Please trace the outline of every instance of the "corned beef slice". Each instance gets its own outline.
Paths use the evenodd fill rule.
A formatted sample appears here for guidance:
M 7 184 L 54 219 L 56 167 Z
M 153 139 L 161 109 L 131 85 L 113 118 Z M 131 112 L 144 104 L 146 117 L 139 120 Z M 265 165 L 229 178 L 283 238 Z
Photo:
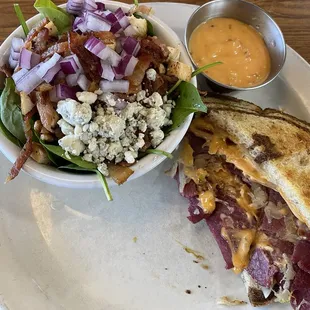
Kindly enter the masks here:
M 284 258 L 293 264 L 296 274 L 290 285 L 291 303 L 295 310 L 310 310 L 310 230 L 296 219 L 279 193 L 271 189 L 261 186 L 267 197 L 266 205 L 278 211 L 283 211 L 283 216 L 266 214 L 265 207 L 258 208 L 256 217 L 249 217 L 245 210 L 238 204 L 236 199 L 225 185 L 213 187 L 216 200 L 216 207 L 212 214 L 205 214 L 199 203 L 198 194 L 201 189 L 192 179 L 185 185 L 182 195 L 190 201 L 189 212 L 189 220 L 195 223 L 205 220 L 219 247 L 226 264 L 227 269 L 233 268 L 232 251 L 236 250 L 233 243 L 229 244 L 221 234 L 224 228 L 229 237 L 233 236 L 233 231 L 245 229 L 254 229 L 257 235 L 263 235 L 271 251 L 262 247 L 254 241 L 251 248 L 249 264 L 246 269 L 257 284 L 267 288 L 272 288 L 276 292 L 283 288 L 285 277 L 285 267 Z M 210 182 L 208 175 L 215 173 L 212 169 L 208 171 L 210 163 L 220 164 L 225 170 L 251 189 L 253 183 L 242 174 L 234 165 L 225 163 L 225 158 L 213 155 L 211 159 L 205 141 L 190 133 L 186 135 L 193 150 L 194 162 L 199 156 L 199 168 L 201 168 L 201 162 L 205 159 L 207 172 L 206 183 Z

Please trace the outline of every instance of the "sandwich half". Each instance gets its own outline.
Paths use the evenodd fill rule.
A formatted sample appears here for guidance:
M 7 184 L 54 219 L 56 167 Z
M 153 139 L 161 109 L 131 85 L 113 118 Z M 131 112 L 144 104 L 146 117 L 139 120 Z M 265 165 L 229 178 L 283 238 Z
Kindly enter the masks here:
M 174 170 L 175 178 L 178 182 L 180 193 L 189 200 L 189 219 L 194 223 L 205 220 L 218 244 L 228 269 L 233 269 L 235 273 L 240 274 L 246 286 L 250 302 L 255 306 L 260 306 L 275 302 L 290 302 L 295 310 L 310 310 L 310 148 L 310 125 L 278 110 L 263 109 L 251 103 L 224 96 L 204 96 L 203 100 L 208 108 L 208 113 L 197 116 L 193 121 L 181 147 L 179 159 Z

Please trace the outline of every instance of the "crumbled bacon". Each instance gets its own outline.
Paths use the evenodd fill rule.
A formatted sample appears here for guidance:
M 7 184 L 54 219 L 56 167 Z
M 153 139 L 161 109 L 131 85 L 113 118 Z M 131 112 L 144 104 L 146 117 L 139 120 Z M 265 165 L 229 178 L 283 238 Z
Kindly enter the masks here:
M 49 20 L 46 18 L 45 18 L 39 22 L 33 29 L 31 29 L 27 36 L 25 43 L 31 43 L 31 42 L 45 26 L 48 24 Z
M 49 98 L 48 92 L 37 92 L 35 93 L 36 97 L 36 106 L 38 110 L 39 116 L 40 114 L 40 119 L 44 127 L 50 132 L 54 132 L 54 130 L 57 124 L 58 119 L 59 121 L 59 116 L 55 110 L 52 103 Z
M 152 57 L 152 62 L 154 65 L 158 65 L 167 61 L 169 55 L 169 51 L 166 45 L 161 42 L 158 38 L 154 37 L 149 37 L 145 38 L 140 41 L 141 47 L 138 56 L 143 56 L 148 55 Z
M 130 93 L 136 93 L 137 88 L 141 87 L 141 84 L 145 76 L 146 71 L 150 68 L 150 66 L 152 59 L 150 55 L 146 55 L 138 57 L 139 61 L 136 66 L 132 75 L 128 77 L 127 78 L 127 79 L 130 83 L 130 88 L 129 86 Z
M 42 54 L 47 49 L 49 36 L 49 32 L 47 28 L 43 28 L 37 35 L 35 39 L 33 41 L 33 51 L 38 54 Z
M 96 38 L 101 40 L 104 44 L 108 46 L 112 44 L 114 44 L 116 39 L 114 34 L 112 32 L 106 31 L 97 31 L 99 32 L 94 32 L 92 33 Z
M 84 47 L 85 42 L 87 41 L 90 36 L 90 34 L 84 35 L 78 35 L 80 34 L 74 32 L 70 32 L 69 35 L 69 47 L 72 53 L 77 55 L 84 70 L 85 74 L 89 80 L 97 82 L 99 82 L 101 78 L 99 72 L 100 63 L 100 59 L 90 52 Z
M 164 96 L 171 87 L 176 83 L 178 79 L 176 77 L 172 77 L 170 76 L 157 74 L 156 80 L 155 81 L 151 81 L 149 80 L 145 77 L 143 81 L 144 89 L 148 90 L 149 94 L 151 94 L 155 92 L 157 92 L 161 95 Z
M 56 53 L 60 54 L 60 55 L 64 56 L 64 57 L 69 55 L 69 43 L 67 42 L 60 42 L 62 43 L 57 43 L 51 46 L 42 54 L 42 58 L 43 60 L 48 58 L 52 56 Z
M 110 164 L 108 167 L 111 178 L 119 185 L 120 185 L 127 181 L 127 180 L 133 173 L 133 169 L 132 171 L 129 167 L 125 167 L 118 165 Z
M 10 171 L 9 175 L 6 180 L 6 184 L 7 183 L 11 181 L 17 177 L 20 171 L 27 160 L 30 156 L 32 152 L 32 138 L 28 138 L 26 143 L 21 151 L 19 156 L 16 160 L 13 166 Z

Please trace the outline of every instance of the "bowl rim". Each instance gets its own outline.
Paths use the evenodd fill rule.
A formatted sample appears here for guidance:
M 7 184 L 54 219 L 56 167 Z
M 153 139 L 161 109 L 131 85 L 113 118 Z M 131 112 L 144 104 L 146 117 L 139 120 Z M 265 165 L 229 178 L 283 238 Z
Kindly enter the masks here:
M 207 75 L 203 72 L 201 73 L 204 77 L 220 87 L 228 89 L 232 91 L 245 91 L 258 89 L 267 85 L 273 81 L 280 73 L 285 63 L 287 55 L 287 47 L 285 39 L 282 30 L 276 22 L 271 16 L 271 15 L 259 6 L 255 4 L 248 1 L 242 0 L 229 0 L 232 2 L 240 2 L 245 3 L 252 6 L 256 9 L 261 11 L 264 15 L 272 21 L 275 27 L 279 32 L 281 34 L 281 38 L 283 42 L 284 48 L 284 53 L 282 63 L 278 67 L 278 71 L 271 79 L 266 81 L 261 84 L 255 86 L 247 87 L 239 87 L 227 85 L 217 81 Z M 188 55 L 192 62 L 192 63 L 196 70 L 198 68 L 192 57 L 189 49 L 187 37 L 188 31 L 188 27 L 190 23 L 197 13 L 199 11 L 204 7 L 212 4 L 217 2 L 228 1 L 226 0 L 212 0 L 198 7 L 192 14 L 188 20 L 185 30 L 184 37 L 184 42 Z
M 102 186 L 96 174 L 92 174 L 86 175 L 64 171 L 51 166 L 39 164 L 29 157 L 22 169 L 23 171 L 35 178 L 46 183 L 53 185 L 70 188 L 99 188 Z M 184 121 L 182 125 L 172 131 L 157 148 L 158 148 L 170 153 L 175 150 L 185 135 L 193 117 L 191 113 Z M 166 156 L 152 154 L 148 154 L 132 166 L 133 173 L 126 183 L 139 177 L 145 174 L 153 169 L 165 160 Z M 182 61 L 193 67 L 186 49 L 178 35 L 165 23 L 153 15 L 147 18 L 163 31 L 173 43 L 173 46 L 177 46 L 181 51 Z M 19 155 L 21 149 L 8 140 L 4 135 L 0 133 L 0 152 L 13 164 Z M 16 36 L 24 37 L 22 27 L 20 26 L 12 32 L 0 46 L 0 52 L 2 56 L 0 58 L 0 64 L 4 63 L 4 58 L 8 53 L 11 43 L 12 38 Z M 116 1 L 107 0 L 105 3 L 108 9 L 114 10 L 120 7 L 128 11 L 132 6 L 128 4 Z M 27 20 L 27 24 L 33 26 L 42 18 L 39 13 Z M 107 178 L 108 185 L 113 187 L 117 185 L 111 178 Z M 195 77 L 190 82 L 197 88 L 197 81 Z M 66 4 L 60 4 L 60 7 L 65 8 Z

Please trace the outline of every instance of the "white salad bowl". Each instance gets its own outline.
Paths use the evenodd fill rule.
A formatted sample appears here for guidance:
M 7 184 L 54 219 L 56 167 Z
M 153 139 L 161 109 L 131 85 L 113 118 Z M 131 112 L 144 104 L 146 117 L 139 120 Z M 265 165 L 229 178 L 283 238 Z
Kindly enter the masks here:
M 96 174 L 91 174 L 87 175 L 63 171 L 51 166 L 39 164 L 30 158 L 24 165 L 23 170 L 30 175 L 39 180 L 47 183 L 63 187 L 76 188 L 93 188 L 102 187 Z M 186 50 L 176 33 L 167 25 L 153 15 L 147 18 L 153 24 L 155 35 L 159 38 L 166 44 L 173 47 L 178 47 L 181 52 L 181 56 L 180 60 L 184 63 L 192 66 Z M 184 136 L 191 122 L 192 115 L 189 115 L 180 127 L 172 131 L 157 148 L 170 153 L 174 151 Z M 157 166 L 167 158 L 161 155 L 148 154 L 134 164 L 131 168 L 134 172 L 127 182 L 143 175 Z M 14 163 L 21 150 L 0 133 L 0 150 L 7 158 L 10 162 Z M 11 46 L 11 42 L 14 37 L 24 37 L 21 25 L 4 41 L 0 48 L 0 65 L 7 63 L 9 56 L 9 51 Z M 114 1 L 105 1 L 106 8 L 113 11 L 120 7 L 126 11 L 130 10 L 131 6 L 126 4 Z M 32 28 L 42 17 L 38 14 L 27 21 L 29 28 Z M 109 178 L 107 179 L 109 186 L 115 185 L 114 181 Z M 198 86 L 194 77 L 191 82 L 194 86 Z M 65 4 L 60 6 L 65 8 Z

